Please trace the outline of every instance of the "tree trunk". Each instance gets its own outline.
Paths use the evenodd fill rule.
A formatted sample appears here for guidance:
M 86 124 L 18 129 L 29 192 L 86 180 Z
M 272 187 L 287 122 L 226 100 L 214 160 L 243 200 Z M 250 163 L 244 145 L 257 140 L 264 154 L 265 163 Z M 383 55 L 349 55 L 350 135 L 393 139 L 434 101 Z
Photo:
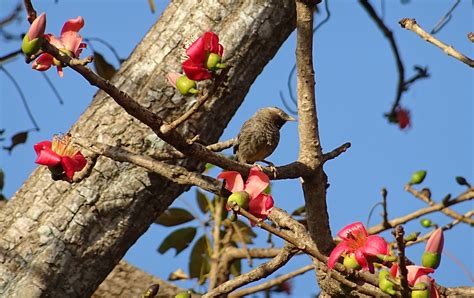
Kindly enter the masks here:
M 89 297 L 133 244 L 148 228 L 155 218 L 165 210 L 186 188 L 126 163 L 119 163 L 99 156 L 88 178 L 74 184 L 52 180 L 46 167 L 37 168 L 0 214 L 0 297 Z M 182 114 L 192 103 L 193 98 L 184 98 L 166 83 L 165 76 L 167 72 L 180 69 L 179 54 L 185 38 L 211 29 L 218 33 L 225 48 L 224 60 L 230 67 L 227 75 L 208 101 L 179 131 L 190 137 L 199 134 L 203 143 L 215 143 L 242 101 L 252 83 L 294 28 L 295 11 L 293 0 L 264 0 L 250 1 L 214 0 L 192 1 L 177 0 L 172 2 L 159 20 L 150 30 L 114 78 L 113 83 L 138 100 L 141 104 L 168 120 Z M 167 145 L 155 141 L 151 147 L 147 141 L 153 135 L 149 129 L 125 113 L 108 95 L 99 90 L 90 106 L 71 129 L 73 135 L 113 145 L 117 142 L 135 151 L 149 154 L 166 149 Z M 190 159 L 178 162 L 191 169 L 202 170 L 203 163 Z

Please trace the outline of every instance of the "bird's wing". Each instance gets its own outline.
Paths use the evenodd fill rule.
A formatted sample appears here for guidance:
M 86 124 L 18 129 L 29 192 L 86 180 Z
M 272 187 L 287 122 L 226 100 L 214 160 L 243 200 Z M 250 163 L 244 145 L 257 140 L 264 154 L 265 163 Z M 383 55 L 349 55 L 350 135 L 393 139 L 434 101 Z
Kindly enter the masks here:
M 237 152 L 239 147 L 239 141 L 240 133 L 239 133 L 235 141 L 234 140 L 233 151 L 234 156 Z

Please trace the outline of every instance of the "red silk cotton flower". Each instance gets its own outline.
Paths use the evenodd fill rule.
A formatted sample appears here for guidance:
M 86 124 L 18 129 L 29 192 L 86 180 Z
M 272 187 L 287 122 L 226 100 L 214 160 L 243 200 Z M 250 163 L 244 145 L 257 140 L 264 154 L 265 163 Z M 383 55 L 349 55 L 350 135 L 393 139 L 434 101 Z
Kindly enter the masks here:
M 65 177 L 67 181 L 71 182 L 75 172 L 81 171 L 87 163 L 85 158 L 80 151 L 74 148 L 71 143 L 71 138 L 69 134 L 63 136 L 57 135 L 53 137 L 53 141 L 44 141 L 34 145 L 34 149 L 37 155 L 36 164 L 45 165 L 52 171 L 53 179 L 61 179 Z
M 255 216 L 262 219 L 266 219 L 270 213 L 274 203 L 272 196 L 264 193 L 263 191 L 269 186 L 269 177 L 260 171 L 257 167 L 253 167 L 250 171 L 248 178 L 244 185 L 242 176 L 238 172 L 232 171 L 223 172 L 216 178 L 221 178 L 225 180 L 225 188 L 232 192 L 237 192 L 244 191 L 249 194 L 249 212 Z
M 440 297 L 437 289 L 434 285 L 436 280 L 427 275 L 434 272 L 434 269 L 421 266 L 411 265 L 406 266 L 408 272 L 407 277 L 408 282 L 411 287 L 415 286 L 418 282 L 428 283 L 429 287 L 430 298 L 436 298 Z M 397 263 L 394 263 L 390 269 L 391 276 L 395 278 L 399 277 L 400 273 L 399 268 Z
M 328 266 L 331 270 L 341 255 L 353 254 L 358 264 L 365 270 L 369 269 L 373 273 L 374 271 L 373 264 L 366 258 L 371 256 L 375 257 L 380 254 L 385 255 L 389 255 L 389 245 L 382 237 L 375 235 L 368 235 L 364 225 L 360 222 L 355 222 L 345 227 L 339 231 L 337 235 L 342 239 L 342 242 L 337 245 L 330 254 L 328 262 Z
M 410 117 L 410 111 L 404 108 L 399 107 L 396 111 L 396 118 L 400 128 L 402 130 L 411 126 Z
M 44 36 L 53 46 L 57 47 L 60 51 L 73 58 L 78 58 L 84 47 L 85 49 L 86 44 L 82 42 L 82 36 L 78 32 L 84 25 L 84 20 L 80 15 L 77 18 L 68 20 L 63 26 L 59 39 L 51 34 L 45 34 Z M 32 68 L 41 71 L 47 71 L 53 64 L 57 66 L 58 73 L 61 78 L 63 76 L 62 65 L 60 61 L 57 61 L 54 57 L 47 53 L 42 53 L 32 65 Z
M 213 32 L 206 32 L 201 36 L 188 47 L 186 51 L 186 54 L 189 58 L 182 63 L 182 67 L 184 72 L 189 79 L 197 81 L 209 79 L 213 76 L 210 71 L 220 67 L 220 61 L 222 57 L 224 49 L 222 45 L 219 42 L 219 37 Z

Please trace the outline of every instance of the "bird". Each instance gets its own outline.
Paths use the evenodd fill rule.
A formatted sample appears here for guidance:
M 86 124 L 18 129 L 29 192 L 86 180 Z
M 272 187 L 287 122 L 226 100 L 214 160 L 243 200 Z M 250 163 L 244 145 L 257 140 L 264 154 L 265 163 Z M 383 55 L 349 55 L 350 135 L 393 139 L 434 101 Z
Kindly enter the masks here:
M 237 161 L 249 164 L 254 164 L 258 161 L 264 162 L 273 167 L 273 163 L 266 161 L 265 158 L 272 154 L 279 142 L 280 136 L 280 130 L 287 121 L 297 121 L 294 117 L 290 116 L 278 107 L 267 107 L 259 110 L 249 119 L 245 121 L 241 128 L 234 145 L 233 150 Z

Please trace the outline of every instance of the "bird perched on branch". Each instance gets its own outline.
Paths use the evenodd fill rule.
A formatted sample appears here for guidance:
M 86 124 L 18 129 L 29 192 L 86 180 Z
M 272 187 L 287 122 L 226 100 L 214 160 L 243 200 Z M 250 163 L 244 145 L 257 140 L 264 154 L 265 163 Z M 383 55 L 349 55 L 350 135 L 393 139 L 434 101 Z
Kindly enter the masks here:
M 280 136 L 279 129 L 288 121 L 296 121 L 296 119 L 290 116 L 281 109 L 274 107 L 267 107 L 259 110 L 249 119 L 245 122 L 241 128 L 233 149 L 237 161 L 245 163 L 252 164 L 258 161 L 262 161 L 272 166 L 273 164 L 265 160 L 276 148 L 279 142 Z

